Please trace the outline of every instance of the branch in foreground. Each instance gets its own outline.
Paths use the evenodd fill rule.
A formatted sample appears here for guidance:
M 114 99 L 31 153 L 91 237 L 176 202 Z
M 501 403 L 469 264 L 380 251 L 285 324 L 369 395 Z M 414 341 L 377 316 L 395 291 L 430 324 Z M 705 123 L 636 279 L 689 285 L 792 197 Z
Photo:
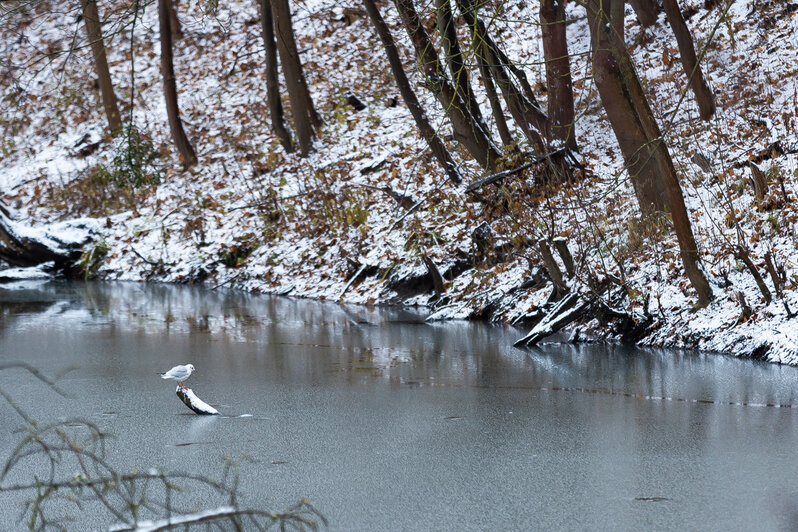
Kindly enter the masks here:
M 218 526 L 220 522 L 228 521 L 239 524 L 243 518 L 247 518 L 255 524 L 258 518 L 266 520 L 265 526 L 261 524 L 256 527 L 263 530 L 273 524 L 279 523 L 284 530 L 286 524 L 290 524 L 299 529 L 309 528 L 314 530 L 318 529 L 319 522 L 324 525 L 328 524 L 325 518 L 305 500 L 285 512 L 278 513 L 255 510 L 243 510 L 230 506 L 221 506 L 215 509 L 203 511 L 156 520 L 140 521 L 132 525 L 126 523 L 109 526 L 109 532 L 153 532 L 181 527 L 188 528 L 192 525 L 209 525 L 214 524 Z
M 473 192 L 483 187 L 500 181 L 508 177 L 519 173 L 539 163 L 558 155 L 563 155 L 573 157 L 571 150 L 567 148 L 560 148 L 560 149 L 541 155 L 526 163 L 518 167 L 498 172 L 476 181 L 468 185 L 465 190 L 467 192 Z

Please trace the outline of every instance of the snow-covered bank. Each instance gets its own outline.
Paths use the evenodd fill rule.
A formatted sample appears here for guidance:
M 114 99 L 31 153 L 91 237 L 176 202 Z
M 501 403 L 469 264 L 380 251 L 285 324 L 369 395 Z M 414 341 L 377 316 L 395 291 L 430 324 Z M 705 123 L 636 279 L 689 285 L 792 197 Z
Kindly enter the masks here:
M 587 171 L 582 182 L 544 195 L 531 190 L 523 175 L 485 192 L 486 203 L 450 184 L 431 157 L 391 79 L 386 60 L 366 17 L 329 0 L 299 3 L 294 20 L 312 93 L 325 122 L 315 153 L 306 159 L 285 155 L 269 129 L 257 12 L 253 2 L 226 2 L 211 13 L 192 3 L 182 14 L 186 35 L 177 45 L 176 66 L 183 116 L 200 158 L 199 167 L 182 174 L 170 141 L 158 69 L 156 9 L 150 5 L 139 18 L 135 31 L 135 121 L 160 154 L 160 183 L 134 191 L 96 180 L 120 147 L 101 135 L 104 123 L 87 48 L 37 69 L 18 69 L 0 82 L 3 106 L 0 186 L 6 198 L 31 220 L 42 223 L 88 214 L 105 220 L 101 244 L 107 256 L 97 273 L 110 279 L 194 282 L 365 304 L 392 302 L 435 306 L 433 319 L 486 318 L 521 324 L 533 322 L 553 292 L 533 241 L 564 237 L 577 266 L 567 285 L 582 294 L 602 297 L 614 308 L 646 318 L 652 324 L 639 341 L 645 345 L 693 347 L 797 365 L 798 262 L 796 137 L 798 97 L 798 14 L 792 2 L 735 0 L 725 18 L 721 8 L 707 9 L 697 0 L 683 2 L 699 50 L 706 46 L 703 66 L 716 95 L 718 112 L 711 122 L 702 122 L 687 88 L 673 37 L 662 17 L 654 28 L 642 31 L 629 9 L 626 36 L 679 170 L 695 234 L 717 299 L 706 309 L 693 310 L 695 297 L 684 275 L 668 219 L 641 220 L 614 136 L 605 119 L 590 74 L 588 29 L 579 6 L 569 6 L 569 34 L 578 110 L 577 134 Z M 544 100 L 537 7 L 531 4 L 502 5 L 492 27 L 510 57 L 522 64 Z M 14 65 L 30 64 L 41 50 L 59 50 L 86 39 L 71 21 L 40 3 L 21 40 L 7 41 L 3 59 Z M 130 99 L 130 34 L 127 26 L 107 43 L 114 82 L 122 105 Z M 450 130 L 414 68 L 406 38 L 388 15 L 421 101 L 443 132 Z M 749 159 L 765 172 L 770 189 L 763 201 L 756 201 L 749 179 Z M 595 320 L 579 326 L 590 336 L 612 340 L 621 337 L 614 324 Z M 734 250 L 744 244 L 771 295 L 770 303 Z M 483 177 L 476 165 L 454 151 L 468 181 Z M 430 261 L 444 275 L 446 294 L 436 294 L 429 271 Z M 359 112 L 344 102 L 351 91 L 367 105 Z M 765 257 L 770 257 L 776 277 L 769 276 Z M 752 312 L 744 317 L 739 293 Z

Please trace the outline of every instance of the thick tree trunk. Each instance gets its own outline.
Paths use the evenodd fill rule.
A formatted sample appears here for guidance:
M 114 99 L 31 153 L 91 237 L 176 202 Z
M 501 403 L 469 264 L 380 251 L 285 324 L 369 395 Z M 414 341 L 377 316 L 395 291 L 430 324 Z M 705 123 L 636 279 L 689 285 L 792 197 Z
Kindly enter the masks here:
M 394 77 L 397 83 L 400 92 L 422 136 L 427 142 L 430 149 L 444 170 L 451 183 L 457 184 L 461 182 L 456 166 L 448 150 L 429 122 L 426 115 L 411 86 L 405 72 L 393 38 L 376 5 L 373 0 L 364 0 L 364 6 L 384 47 Z
M 269 106 L 272 130 L 279 140 L 287 153 L 293 153 L 293 145 L 291 135 L 286 126 L 284 118 L 284 112 L 280 94 L 277 58 L 277 49 L 274 32 L 274 27 L 271 0 L 260 0 L 261 20 L 261 30 L 265 52 L 265 70 L 268 102 Z
M 715 105 L 714 96 L 704 77 L 696 55 L 693 38 L 679 7 L 677 0 L 662 0 L 666 16 L 676 38 L 683 67 L 688 79 L 690 87 L 693 91 L 699 108 L 701 118 L 708 121 L 715 113 Z
M 276 33 L 277 45 L 292 109 L 293 117 L 301 155 L 305 158 L 312 150 L 312 141 L 314 133 L 314 127 L 320 127 L 322 122 L 314 107 L 307 84 L 296 44 L 292 25 L 290 7 L 287 0 L 272 0 L 272 7 Z
M 122 124 L 108 66 L 101 25 L 96 0 L 83 0 L 83 17 L 89 42 L 93 53 L 95 69 L 97 76 L 102 100 L 110 131 L 115 134 L 122 129 Z
M 611 10 L 609 15 L 611 22 L 612 29 L 618 37 L 621 42 L 625 42 L 625 27 L 624 23 L 625 15 L 625 0 L 611 0 L 610 6 Z
M 599 3 L 606 4 L 607 0 L 589 0 L 587 7 L 589 22 L 593 36 L 594 50 L 598 50 L 603 43 L 608 47 L 610 56 L 618 67 L 615 76 L 623 94 L 630 119 L 626 127 L 638 130 L 643 137 L 644 143 L 637 148 L 640 153 L 648 152 L 650 159 L 649 166 L 656 168 L 656 173 L 663 184 L 668 206 L 670 210 L 685 272 L 698 295 L 698 306 L 706 306 L 713 298 L 713 293 L 703 270 L 683 196 L 681 187 L 667 147 L 625 46 L 619 40 L 610 27 L 606 18 L 598 7 Z M 612 73 L 605 70 L 604 75 Z
M 550 121 L 552 139 L 561 141 L 568 148 L 576 150 L 574 102 L 565 24 L 565 0 L 540 0 L 540 15 L 546 72 L 548 107 L 548 117 Z
M 452 15 L 450 0 L 436 0 L 438 30 L 440 34 L 444 57 L 449 68 L 455 89 L 465 101 L 471 114 L 483 127 L 487 131 L 483 121 L 482 114 L 473 92 L 469 73 L 464 61 L 459 45 L 456 28 Z
M 657 210 L 665 210 L 666 198 L 664 187 L 657 174 L 658 170 L 652 159 L 655 146 L 650 144 L 628 95 L 621 77 L 620 68 L 616 58 L 612 52 L 608 33 L 607 18 L 609 0 L 591 0 L 588 7 L 588 13 L 593 51 L 594 78 L 603 105 L 624 157 L 626 168 L 632 184 L 641 210 L 645 215 Z M 604 9 L 599 23 L 599 2 Z M 602 31 L 600 27 L 607 27 L 607 31 Z
M 486 169 L 494 170 L 501 155 L 487 133 L 475 120 L 468 110 L 468 106 L 452 85 L 439 61 L 438 54 L 420 20 L 411 0 L 394 0 L 405 28 L 415 49 L 418 61 L 425 76 L 429 88 L 433 92 L 451 121 L 455 139 L 466 147 L 473 157 Z
M 197 163 L 197 158 L 193 148 L 185 133 L 180 116 L 173 62 L 172 37 L 170 18 L 171 0 L 159 0 L 159 20 L 161 51 L 161 65 L 164 87 L 164 93 L 171 134 L 174 142 L 180 154 L 184 168 L 188 169 Z
M 634 10 L 638 19 L 643 27 L 648 27 L 654 25 L 657 21 L 659 11 L 659 7 L 656 0 L 628 0 Z

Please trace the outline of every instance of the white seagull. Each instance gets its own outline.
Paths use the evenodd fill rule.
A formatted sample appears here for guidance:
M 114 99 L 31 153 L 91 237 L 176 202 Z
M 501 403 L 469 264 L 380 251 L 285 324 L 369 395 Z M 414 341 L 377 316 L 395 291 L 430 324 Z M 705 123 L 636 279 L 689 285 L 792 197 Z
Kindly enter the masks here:
M 159 373 L 162 379 L 170 379 L 178 381 L 178 384 L 181 388 L 186 389 L 182 381 L 186 380 L 192 373 L 196 371 L 194 366 L 191 363 L 186 365 L 179 365 L 172 368 L 167 372 L 163 373 Z

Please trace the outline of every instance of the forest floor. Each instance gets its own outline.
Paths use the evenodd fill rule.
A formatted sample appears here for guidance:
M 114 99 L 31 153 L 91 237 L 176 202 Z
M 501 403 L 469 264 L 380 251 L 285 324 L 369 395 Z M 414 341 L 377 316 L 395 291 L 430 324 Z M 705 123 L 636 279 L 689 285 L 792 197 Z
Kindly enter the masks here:
M 467 182 L 453 186 L 431 157 L 396 89 L 384 54 L 364 13 L 331 0 L 299 2 L 294 22 L 311 91 L 324 123 L 310 158 L 285 154 L 269 128 L 257 2 L 230 0 L 210 10 L 208 2 L 180 3 L 185 36 L 176 43 L 175 60 L 182 115 L 200 161 L 194 169 L 182 172 L 170 139 L 160 79 L 157 10 L 151 3 L 139 15 L 134 28 L 105 21 L 109 62 L 124 118 L 132 116 L 140 133 L 139 154 L 154 156 L 140 182 L 126 181 L 113 171 L 126 143 L 108 138 L 82 25 L 51 2 L 36 3 L 23 15 L 13 39 L 3 37 L 2 61 L 16 66 L 1 81 L 0 192 L 19 220 L 35 226 L 83 216 L 100 219 L 101 242 L 85 253 L 92 272 L 106 279 L 169 282 L 202 282 L 209 286 L 367 304 L 398 303 L 433 307 L 432 319 L 487 319 L 520 325 L 531 325 L 553 295 L 538 249 L 529 242 L 564 238 L 575 261 L 575 272 L 565 280 L 571 291 L 593 297 L 647 325 L 635 340 L 642 345 L 701 349 L 798 365 L 798 208 L 798 2 L 737 0 L 707 10 L 701 0 L 681 1 L 717 103 L 717 114 L 708 122 L 701 121 L 680 63 L 673 34 L 662 16 L 653 28 L 642 29 L 627 8 L 627 41 L 678 170 L 701 253 L 716 298 L 707 308 L 697 309 L 667 216 L 641 218 L 614 136 L 600 104 L 590 73 L 588 24 L 580 7 L 570 3 L 568 32 L 577 105 L 577 134 L 584 171 L 577 182 L 553 189 L 535 185 L 534 171 L 509 178 L 475 197 L 464 187 L 484 175 L 452 141 L 448 142 Z M 491 29 L 509 56 L 525 69 L 542 102 L 546 97 L 536 5 L 519 1 L 498 6 Z M 418 94 L 444 137 L 449 129 L 414 66 L 405 34 L 383 4 Z M 579 338 L 614 341 L 623 338 L 617 322 L 596 317 L 578 322 Z M 750 182 L 750 161 L 764 172 L 770 189 L 759 201 Z M 770 295 L 770 301 L 734 250 L 746 248 Z M 444 293 L 436 294 L 424 257 L 444 275 Z M 359 112 L 346 102 L 350 92 L 366 105 Z M 751 309 L 743 316 L 741 297 Z

